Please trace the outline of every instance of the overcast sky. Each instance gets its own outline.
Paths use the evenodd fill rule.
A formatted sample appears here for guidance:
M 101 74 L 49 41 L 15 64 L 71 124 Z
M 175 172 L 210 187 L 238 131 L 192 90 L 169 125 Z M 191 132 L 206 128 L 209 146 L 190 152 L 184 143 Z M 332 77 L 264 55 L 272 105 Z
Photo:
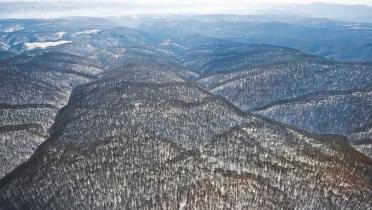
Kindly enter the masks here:
M 83 1 L 90 2 L 128 2 L 132 3 L 134 2 L 138 3 L 139 2 L 149 4 L 163 4 L 170 3 L 174 4 L 177 3 L 182 4 L 179 2 L 185 2 L 197 4 L 203 4 L 208 3 L 206 4 L 216 3 L 220 4 L 222 3 L 226 4 L 233 3 L 243 3 L 241 4 L 250 3 L 258 3 L 256 2 L 265 3 L 281 3 L 285 4 L 290 3 L 307 3 L 322 2 L 326 3 L 349 4 L 363 4 L 372 5 L 372 0 L 275 0 L 259 0 L 261 1 L 253 0 L 189 0 L 185 1 L 167 0 L 138 0 L 134 1 L 128 0 L 106 0 L 102 1 L 96 0 L 78 0 L 75 2 L 85 2 Z M 73 0 L 0 0 L 0 2 L 52 2 L 71 1 L 75 1 Z
M 273 8 L 277 8 L 278 4 L 291 4 L 295 3 L 300 4 L 305 4 L 317 2 L 343 4 L 362 4 L 372 6 L 372 0 L 100 0 L 102 1 L 96 0 L 0 0 L 0 2 L 69 2 L 56 9 L 52 6 L 41 11 L 35 7 L 27 7 L 20 9 L 17 7 L 14 8 L 8 7 L 5 14 L 4 9 L 0 7 L 0 18 L 44 18 L 70 16 L 112 16 L 127 15 L 146 14 L 215 14 L 219 13 L 242 14 L 258 14 L 262 11 Z M 84 2 L 98 2 L 102 4 L 88 4 L 91 6 L 87 8 Z M 110 2 L 114 3 L 125 3 L 121 6 L 113 5 L 108 6 Z M 79 5 L 80 9 L 72 8 Z

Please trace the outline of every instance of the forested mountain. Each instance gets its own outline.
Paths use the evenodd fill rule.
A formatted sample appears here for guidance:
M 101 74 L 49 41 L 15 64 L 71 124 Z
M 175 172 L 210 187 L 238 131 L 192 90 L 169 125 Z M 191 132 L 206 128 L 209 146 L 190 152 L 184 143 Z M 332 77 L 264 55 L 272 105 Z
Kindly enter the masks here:
M 364 22 L 371 23 L 372 13 L 372 7 L 370 6 L 360 4 L 358 5 L 336 4 L 327 3 L 323 3 L 317 2 L 319 3 L 305 4 L 299 4 L 287 5 L 280 7 L 270 8 L 269 10 L 263 11 L 263 13 L 268 12 L 271 14 L 275 14 L 280 15 L 280 14 L 291 15 L 305 15 L 309 17 L 327 18 L 331 19 L 347 21 L 356 22 Z
M 43 53 L 39 54 L 22 55 L 1 61 L 0 62 L 0 155 L 1 164 L 0 171 L 0 177 L 8 173 L 21 163 L 29 158 L 38 146 L 48 138 L 48 130 L 54 122 L 54 117 L 61 108 L 67 104 L 72 89 L 76 86 L 90 81 L 96 77 L 102 70 L 95 61 L 74 55 L 61 53 Z
M 358 146 L 366 154 L 371 155 L 371 146 L 368 140 L 372 138 L 370 130 L 371 128 L 372 104 L 371 100 L 372 68 L 371 64 L 333 62 L 291 50 L 269 46 L 251 45 L 245 46 L 225 45 L 224 47 L 218 46 L 213 47 L 208 51 L 203 51 L 199 49 L 189 50 L 181 57 L 187 66 L 198 69 L 205 75 L 197 81 L 208 88 L 210 92 L 224 97 L 243 110 L 253 112 L 270 118 L 309 131 L 322 134 L 337 134 L 349 136 L 350 141 L 359 145 L 362 139 L 363 146 Z
M 221 98 L 212 95 L 194 84 L 187 83 L 178 77 L 155 67 L 128 66 L 112 75 L 104 73 L 98 81 L 81 86 L 73 91 L 68 105 L 58 114 L 49 139 L 38 149 L 31 159 L 0 181 L 0 202 L 4 208 L 121 208 L 146 209 L 233 208 L 284 208 L 290 206 L 297 208 L 351 208 L 363 209 L 371 207 L 371 160 L 357 153 L 338 137 L 320 137 L 304 133 L 254 117 L 241 111 Z M 133 78 L 127 75 L 138 72 L 141 74 Z
M 263 44 L 240 42 L 234 39 L 221 39 L 193 33 L 193 26 L 187 31 L 171 25 L 175 16 L 164 22 L 165 17 L 139 17 L 138 22 L 149 21 L 136 29 L 125 27 L 111 19 L 77 18 L 49 20 L 4 20 L 0 22 L 0 69 L 0 209 L 249 209 L 372 209 L 372 144 L 371 140 L 372 118 L 372 65 L 368 63 L 333 61 L 286 47 Z M 208 27 L 214 24 L 210 16 L 198 16 L 196 21 L 202 21 Z M 223 17 L 223 21 L 234 22 L 233 17 Z M 311 25 L 307 19 L 293 19 Z M 150 27 L 155 21 L 160 30 Z M 177 17 L 177 21 L 185 21 L 183 17 Z
M 308 19 L 299 17 L 273 16 L 270 17 L 264 16 L 253 17 L 249 16 L 221 16 L 213 16 L 209 18 L 197 16 L 186 18 L 168 18 L 168 17 L 151 20 L 140 25 L 138 28 L 154 34 L 160 34 L 174 38 L 187 35 L 199 35 L 235 41 L 250 44 L 268 44 L 293 48 L 308 53 L 328 58 L 332 60 L 353 61 L 372 61 L 372 44 L 371 46 L 372 26 L 370 23 L 360 23 L 342 22 L 323 19 Z

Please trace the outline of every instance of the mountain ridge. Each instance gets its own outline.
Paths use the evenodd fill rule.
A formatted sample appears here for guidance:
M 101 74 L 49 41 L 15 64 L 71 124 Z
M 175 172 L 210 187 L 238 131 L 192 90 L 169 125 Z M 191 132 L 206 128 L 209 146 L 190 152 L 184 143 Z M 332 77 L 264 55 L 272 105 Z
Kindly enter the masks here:
M 331 136 L 305 136 L 282 125 L 274 124 L 240 111 L 239 114 L 247 115 L 246 123 L 241 117 L 225 118 L 232 115 L 229 109 L 241 110 L 217 95 L 223 103 L 212 100 L 208 109 L 196 109 L 198 114 L 181 110 L 190 108 L 174 106 L 171 102 L 169 108 L 164 109 L 165 104 L 178 98 L 189 103 L 209 101 L 210 92 L 195 99 L 195 93 L 188 95 L 191 89 L 183 91 L 179 83 L 171 83 L 171 89 L 160 89 L 170 85 L 150 81 L 145 87 L 141 77 L 134 83 L 122 77 L 110 77 L 105 79 L 83 85 L 74 90 L 67 106 L 59 112 L 51 137 L 41 145 L 30 160 L 20 166 L 0 181 L 0 202 L 5 208 L 42 207 L 48 206 L 54 208 L 68 205 L 68 208 L 119 208 L 123 206 L 130 208 L 192 208 L 213 207 L 220 209 L 225 207 L 266 208 L 293 206 L 306 208 L 314 205 L 320 208 L 330 207 L 363 208 L 371 205 L 366 199 L 372 193 L 368 187 L 372 182 L 367 178 L 372 166 L 372 161 L 349 147 L 347 143 Z M 328 164 L 337 165 L 336 169 L 340 183 L 345 183 L 345 187 L 333 187 L 326 183 L 334 179 L 323 177 L 317 185 L 324 187 L 328 186 L 352 200 L 347 201 L 331 193 L 327 195 L 315 189 L 311 194 L 302 194 L 300 200 L 296 191 L 305 192 L 305 188 L 285 183 L 283 173 L 296 178 L 289 183 L 298 182 L 312 188 L 313 184 L 304 184 L 315 180 L 305 168 L 313 168 L 312 164 L 327 170 Z M 181 117 L 198 116 L 198 121 L 181 120 L 182 124 L 173 130 L 152 129 L 153 125 L 147 126 L 145 118 L 166 125 Z M 210 137 L 205 136 L 201 142 L 194 133 L 202 134 L 197 129 L 213 128 L 216 119 L 221 122 L 231 121 L 228 126 Z M 156 103 L 162 103 L 161 109 L 175 111 L 155 114 L 150 103 Z M 81 125 L 92 128 L 93 135 L 79 132 Z M 346 181 L 347 176 L 359 177 L 357 182 Z M 297 175 L 290 167 L 294 167 L 301 171 L 301 175 Z M 185 83 L 189 88 L 196 87 L 194 83 Z M 42 189 L 38 187 L 40 182 L 46 183 Z M 42 171 L 47 172 L 47 176 L 40 177 Z M 96 111 L 91 111 L 86 105 L 94 107 Z M 210 115 L 211 109 L 215 109 L 217 113 Z M 355 170 L 351 175 L 346 168 Z M 181 141 L 177 136 L 191 141 Z M 148 97 L 155 92 L 157 97 Z M 141 100 L 150 100 L 145 105 Z M 299 144 L 307 145 L 303 150 Z M 254 158 L 255 162 L 250 162 L 248 158 Z M 359 197 L 348 197 L 357 193 Z M 159 74 L 154 68 L 152 74 Z M 327 200 L 322 196 L 335 198 Z M 115 107 L 114 111 L 105 107 Z M 235 148 L 236 152 L 231 152 L 230 148 Z M 100 200 L 92 202 L 93 197 Z M 138 98 L 137 90 L 142 94 Z M 121 126 L 127 122 L 129 126 Z M 18 189 L 22 184 L 22 192 Z M 298 199 L 290 199 L 293 195 Z M 273 198 L 280 197 L 280 201 Z M 102 128 L 109 130 L 103 132 Z

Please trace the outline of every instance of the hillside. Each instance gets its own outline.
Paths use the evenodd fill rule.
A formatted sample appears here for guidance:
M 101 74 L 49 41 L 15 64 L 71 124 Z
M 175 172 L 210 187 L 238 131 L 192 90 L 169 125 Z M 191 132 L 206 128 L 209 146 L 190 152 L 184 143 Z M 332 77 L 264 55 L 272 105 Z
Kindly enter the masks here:
M 81 86 L 75 89 L 68 104 L 58 115 L 50 137 L 36 152 L 30 159 L 0 181 L 0 202 L 4 208 L 95 208 L 138 208 L 142 209 L 209 208 L 221 209 L 228 208 L 282 208 L 290 206 L 294 208 L 329 208 L 364 209 L 371 207 L 370 197 L 372 183 L 370 179 L 372 162 L 349 147 L 343 140 L 336 137 L 321 137 L 299 132 L 277 124 L 248 115 L 221 98 L 211 95 L 193 84 L 181 81 L 175 75 L 163 82 L 157 69 L 147 74 L 152 80 L 140 76 L 129 81 L 126 75 L 132 68 L 123 68 L 123 75 L 118 71 L 116 77 L 104 73 L 98 81 Z M 142 69 L 138 67 L 136 72 Z
M 368 63 L 334 61 L 284 46 L 247 42 L 213 35 L 209 37 L 193 33 L 198 30 L 206 30 L 219 25 L 213 21 L 218 19 L 233 34 L 241 23 L 255 21 L 259 25 L 268 23 L 258 17 L 217 15 L 213 16 L 154 16 L 113 18 L 73 18 L 46 20 L 0 20 L 0 56 L 0 209 L 362 209 L 372 209 L 372 112 L 372 65 Z M 297 17 L 280 24 L 300 27 L 324 27 L 319 33 L 334 31 L 343 22 Z M 123 19 L 143 28 L 124 27 Z M 190 21 L 189 25 L 179 26 L 177 21 Z M 193 25 L 201 21 L 206 28 Z M 159 23 L 158 28 L 150 28 L 153 23 Z
M 0 173 L 0 177 L 11 171 L 18 165 L 28 159 L 35 150 L 49 135 L 48 130 L 54 122 L 54 118 L 60 108 L 67 104 L 72 89 L 76 86 L 90 81 L 96 77 L 102 70 L 96 65 L 94 61 L 73 55 L 61 53 L 43 53 L 34 55 L 21 55 L 13 58 L 0 61 L 0 146 L 1 150 L 0 155 L 1 162 Z

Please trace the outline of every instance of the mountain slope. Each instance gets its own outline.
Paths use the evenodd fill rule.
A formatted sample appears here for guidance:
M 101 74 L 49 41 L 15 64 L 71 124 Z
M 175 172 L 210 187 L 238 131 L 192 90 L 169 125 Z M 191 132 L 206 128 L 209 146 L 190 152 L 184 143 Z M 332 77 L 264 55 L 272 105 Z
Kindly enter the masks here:
M 262 45 L 237 45 L 227 43 L 223 47 L 210 45 L 208 50 L 187 49 L 185 54 L 180 53 L 180 59 L 193 58 L 185 63 L 205 74 L 197 81 L 211 92 L 224 97 L 243 110 L 256 113 L 277 121 L 289 124 L 308 131 L 323 134 L 335 134 L 348 136 L 351 142 L 357 142 L 370 139 L 371 112 L 370 89 L 372 78 L 372 66 L 366 63 L 349 63 L 333 62 L 301 53 L 293 50 L 277 47 L 273 47 Z M 363 149 L 364 153 L 369 155 L 368 147 Z M 364 132 L 359 133 L 358 128 L 364 128 Z M 238 54 L 240 59 L 234 59 Z M 354 141 L 355 137 L 359 141 Z
M 4 60 L 0 62 L 0 156 L 1 162 L 0 173 L 0 177 L 4 176 L 18 165 L 29 158 L 35 150 L 49 135 L 48 130 L 54 122 L 54 118 L 60 108 L 67 104 L 72 88 L 79 84 L 83 84 L 95 78 L 102 70 L 96 65 L 94 61 L 73 55 L 61 53 L 43 53 L 41 54 L 27 54 Z
M 277 46 L 261 44 L 245 44 L 237 42 L 223 40 L 195 35 L 196 36 L 187 36 L 174 39 L 163 39 L 161 43 L 157 46 L 166 52 L 170 52 L 181 64 L 200 73 L 202 77 L 210 76 L 221 73 L 233 73 L 256 68 L 266 68 L 283 67 L 290 64 L 292 68 L 303 68 L 303 65 L 311 64 L 324 65 L 335 64 L 335 63 L 322 58 L 304 53 L 293 49 Z
M 293 22 L 284 19 L 283 21 L 281 16 L 274 16 L 265 21 L 265 17 L 258 16 L 255 18 L 243 16 L 237 16 L 233 18 L 224 17 L 214 18 L 208 18 L 208 16 L 193 16 L 184 18 L 168 17 L 146 21 L 137 28 L 159 36 L 175 39 L 182 37 L 193 35 L 198 35 L 250 44 L 267 44 L 293 48 L 308 53 L 334 60 L 349 61 L 372 61 L 371 49 L 370 42 L 372 25 L 358 22 L 341 22 L 324 19 L 313 19 L 309 18 L 305 20 L 294 21 L 300 17 L 294 16 L 287 17 Z
M 275 104 L 260 108 L 257 113 L 275 120 L 294 125 L 300 128 L 306 129 L 312 132 L 321 133 L 335 133 L 345 135 L 349 135 L 350 139 L 353 139 L 353 133 L 360 132 L 360 128 L 369 128 L 371 124 L 372 94 L 371 90 L 365 89 L 366 90 L 344 91 L 337 91 L 321 93 L 316 93 L 311 96 L 298 97 L 288 101 L 281 101 Z M 372 136 L 364 136 L 363 139 L 370 139 Z
M 261 209 L 284 208 L 320 208 L 367 209 L 372 207 L 370 199 L 372 192 L 371 172 L 372 162 L 349 147 L 343 140 L 336 137 L 321 137 L 300 132 L 246 114 L 223 99 L 210 94 L 194 84 L 183 82 L 181 77 L 159 69 L 149 69 L 145 67 L 126 66 L 115 72 L 103 73 L 97 81 L 75 88 L 67 106 L 60 111 L 51 132 L 50 138 L 42 144 L 30 159 L 0 181 L 0 206 L 5 209 L 20 208 L 68 208 L 119 209 L 123 208 L 140 209 L 173 209 L 212 208 L 217 209 L 236 208 Z M 140 72 L 136 77 L 127 76 L 131 73 Z M 161 75 L 170 75 L 166 79 Z

